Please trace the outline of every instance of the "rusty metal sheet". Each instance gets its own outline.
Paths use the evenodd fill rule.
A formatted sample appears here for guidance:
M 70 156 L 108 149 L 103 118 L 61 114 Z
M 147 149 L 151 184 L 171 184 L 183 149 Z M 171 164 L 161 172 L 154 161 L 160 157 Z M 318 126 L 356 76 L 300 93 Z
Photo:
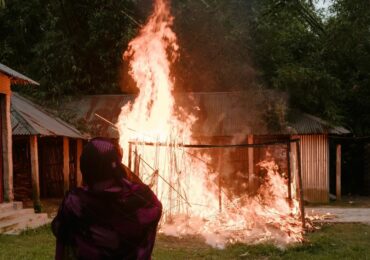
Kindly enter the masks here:
M 11 80 L 13 83 L 24 84 L 26 83 L 30 84 L 39 85 L 39 83 L 29 78 L 14 70 L 0 63 L 0 72 L 1 72 L 11 78 Z
M 214 136 L 227 136 L 231 137 L 240 134 L 268 135 L 275 134 L 289 135 L 294 134 L 350 134 L 350 131 L 342 127 L 334 126 L 323 120 L 317 117 L 295 111 L 292 116 L 288 118 L 288 127 L 278 132 L 263 128 L 257 121 L 262 116 L 253 114 L 258 112 L 253 106 L 249 104 L 250 98 L 247 92 L 205 92 L 197 93 L 176 93 L 175 98 L 177 106 L 185 106 L 191 102 L 193 107 L 199 107 L 198 121 L 192 129 L 195 136 L 211 137 Z M 119 137 L 117 132 L 112 126 L 95 116 L 95 112 L 113 123 L 116 123 L 122 107 L 129 102 L 133 102 L 136 95 L 96 95 L 92 96 L 84 96 L 67 104 L 63 108 L 64 112 L 76 114 L 76 123 L 86 125 L 92 136 L 102 136 L 115 138 Z
M 349 130 L 345 128 L 340 126 L 336 126 L 322 119 L 315 116 L 304 113 L 299 113 L 301 112 L 294 111 L 289 119 L 288 125 L 293 128 L 295 133 L 300 134 L 334 134 L 341 135 L 352 134 Z
M 70 125 L 58 118 L 50 114 L 43 110 L 35 104 L 16 93 L 13 92 L 11 99 L 11 120 L 13 132 L 13 135 L 31 135 L 54 136 L 63 136 L 73 138 L 78 138 L 87 139 L 76 128 Z
M 299 137 L 301 140 L 301 157 L 302 177 L 304 193 L 304 197 L 306 201 L 313 202 L 320 202 L 327 203 L 329 200 L 329 143 L 327 135 L 300 135 Z

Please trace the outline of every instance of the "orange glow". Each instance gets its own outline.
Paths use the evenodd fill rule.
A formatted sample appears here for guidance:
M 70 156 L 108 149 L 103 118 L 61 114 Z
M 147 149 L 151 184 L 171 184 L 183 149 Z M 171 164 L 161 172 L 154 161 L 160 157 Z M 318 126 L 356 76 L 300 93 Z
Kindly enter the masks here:
M 135 101 L 123 107 L 117 124 L 120 134 L 120 144 L 124 151 L 124 164 L 128 162 L 129 142 L 136 143 L 133 147 L 141 160 L 147 162 L 150 166 L 144 165 L 139 172 L 142 180 L 152 187 L 163 204 L 164 211 L 160 231 L 166 234 L 178 236 L 198 234 L 203 236 L 209 244 L 222 248 L 228 243 L 240 242 L 253 243 L 270 240 L 280 244 L 302 241 L 303 233 L 298 202 L 294 199 L 290 205 L 287 200 L 287 181 L 279 175 L 273 162 L 263 162 L 259 164 L 267 171 L 266 182 L 259 188 L 257 197 L 226 197 L 226 192 L 222 193 L 222 211 L 220 211 L 220 191 L 217 183 L 218 173 L 209 166 L 212 162 L 211 155 L 192 151 L 198 158 L 191 156 L 180 144 L 193 143 L 191 130 L 196 118 L 185 109 L 177 107 L 173 96 L 174 80 L 170 74 L 170 66 L 177 56 L 178 46 L 175 33 L 171 29 L 173 18 L 170 13 L 167 0 L 155 0 L 154 12 L 137 37 L 130 42 L 128 49 L 124 54 L 124 58 L 129 61 L 130 74 L 135 81 L 140 92 Z M 141 141 L 158 144 L 153 146 L 141 145 Z M 158 169 L 158 174 L 153 173 L 153 169 Z

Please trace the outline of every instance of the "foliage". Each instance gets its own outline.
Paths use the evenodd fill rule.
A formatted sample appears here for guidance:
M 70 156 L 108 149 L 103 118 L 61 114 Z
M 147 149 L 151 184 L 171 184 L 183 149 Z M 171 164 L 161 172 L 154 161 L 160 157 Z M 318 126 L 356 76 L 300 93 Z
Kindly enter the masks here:
M 195 1 L 173 1 L 173 11 L 175 18 L 174 25 L 174 29 L 177 34 L 180 47 L 180 56 L 178 62 L 175 66 L 174 71 L 177 89 L 181 90 L 196 91 L 228 91 L 247 90 L 252 88 L 254 84 L 254 71 L 249 53 L 248 42 L 248 14 L 251 8 L 250 1 L 240 0 L 227 1 L 221 0 L 213 0 Z
M 123 13 L 126 9 L 135 10 L 132 0 L 116 1 L 73 1 L 69 0 L 51 1 L 36 0 L 26 1 L 15 0 L 9 2 L 6 8 L 0 11 L 0 33 L 7 36 L 0 40 L 0 58 L 2 62 L 27 74 L 41 83 L 40 88 L 30 90 L 39 97 L 58 97 L 65 94 L 92 93 L 111 93 L 118 92 L 123 50 L 133 34 L 135 29 L 128 17 Z
M 174 25 L 180 46 L 180 55 L 173 69 L 176 91 L 233 91 L 241 90 L 254 92 L 262 86 L 283 91 L 290 95 L 290 106 L 317 115 L 334 123 L 342 124 L 358 135 L 370 135 L 370 129 L 370 25 L 370 11 L 367 0 L 333 0 L 330 15 L 316 9 L 314 0 L 200 0 L 172 1 L 172 12 L 175 16 Z M 136 33 L 139 24 L 143 24 L 151 10 L 153 1 L 146 0 L 98 1 L 46 0 L 14 1 L 0 1 L 0 61 L 40 82 L 42 86 L 35 88 L 20 87 L 20 91 L 27 91 L 41 100 L 50 100 L 72 94 L 119 93 L 122 85 L 126 86 L 122 90 L 131 91 L 136 88 L 127 75 L 127 67 L 122 61 L 122 54 L 128 42 Z M 272 123 L 282 118 L 274 116 Z
M 329 19 L 327 25 L 327 36 L 324 42 L 326 48 L 322 58 L 325 62 L 329 72 L 337 78 L 340 82 L 344 97 L 342 105 L 348 125 L 352 127 L 355 133 L 362 135 L 366 134 L 370 134 L 370 66 L 370 15 L 369 2 L 365 0 L 337 0 L 333 7 L 333 11 L 336 15 Z
M 7 1 L 5 7 L 0 10 L 0 62 L 18 70 L 26 73 L 32 76 L 36 76 L 30 71 L 31 67 L 27 65 L 35 58 L 33 51 L 33 49 L 37 43 L 41 40 L 44 29 L 41 24 L 46 14 L 43 5 L 46 4 L 42 1 L 23 1 L 16 0 L 12 1 Z
M 284 250 L 267 244 L 255 245 L 245 245 L 239 244 L 230 246 L 223 250 L 214 249 L 208 246 L 199 237 L 186 237 L 181 239 L 159 235 L 154 249 L 153 256 L 154 259 L 268 259 L 365 259 L 370 253 L 370 228 L 368 225 L 354 224 L 339 224 L 337 225 L 328 225 L 317 231 L 307 235 L 307 240 L 301 245 L 291 246 Z M 19 236 L 12 236 L 0 235 L 0 259 L 52 259 L 54 254 L 55 240 L 50 229 L 50 225 L 36 230 L 31 230 L 24 233 Z
M 253 57 L 259 70 L 259 78 L 269 87 L 278 89 L 288 92 L 291 97 L 291 106 L 322 117 L 334 123 L 341 123 L 353 130 L 356 135 L 370 134 L 370 120 L 368 111 L 370 111 L 370 89 L 369 85 L 370 57 L 370 10 L 367 6 L 369 1 L 363 0 L 350 1 L 346 0 L 336 0 L 331 8 L 332 16 L 326 17 L 316 10 L 312 4 L 304 1 L 285 1 L 263 0 L 255 3 L 255 11 L 250 22 L 251 32 L 251 42 Z

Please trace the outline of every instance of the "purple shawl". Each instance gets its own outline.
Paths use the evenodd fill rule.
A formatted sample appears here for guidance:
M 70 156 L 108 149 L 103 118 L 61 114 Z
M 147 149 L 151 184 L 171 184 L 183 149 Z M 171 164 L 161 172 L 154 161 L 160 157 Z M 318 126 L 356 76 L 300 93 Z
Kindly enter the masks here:
M 147 185 L 141 183 L 131 182 L 124 178 L 119 181 L 109 180 L 99 184 L 101 187 L 93 187 L 93 189 L 86 187 L 74 189 L 66 195 L 52 224 L 52 230 L 57 239 L 56 254 L 55 259 L 150 259 L 155 240 L 157 225 L 161 216 L 162 206 L 160 202 Z

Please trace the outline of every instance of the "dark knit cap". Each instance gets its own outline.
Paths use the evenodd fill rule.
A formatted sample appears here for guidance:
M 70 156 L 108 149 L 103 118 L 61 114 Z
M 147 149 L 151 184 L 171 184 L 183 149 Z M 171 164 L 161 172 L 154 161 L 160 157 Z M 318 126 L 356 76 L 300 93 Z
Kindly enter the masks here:
M 120 167 L 122 158 L 118 145 L 114 144 L 111 140 L 103 138 L 94 138 L 86 144 L 82 152 L 80 159 L 80 167 L 82 174 L 84 183 L 88 185 L 92 185 L 101 181 L 111 179 L 119 175 L 120 171 Z

